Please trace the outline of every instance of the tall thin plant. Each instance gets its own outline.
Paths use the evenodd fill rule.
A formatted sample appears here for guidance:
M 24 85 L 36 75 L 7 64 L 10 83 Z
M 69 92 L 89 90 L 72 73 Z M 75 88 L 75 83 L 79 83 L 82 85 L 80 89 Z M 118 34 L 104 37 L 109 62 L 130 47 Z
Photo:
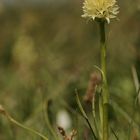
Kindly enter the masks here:
M 106 23 L 110 24 L 110 19 L 115 18 L 116 18 L 118 13 L 119 13 L 119 7 L 116 2 L 116 0 L 85 0 L 83 6 L 84 15 L 83 13 L 82 17 L 86 18 L 90 18 L 98 22 L 100 30 L 100 42 L 101 60 L 101 69 L 103 77 L 102 84 L 102 90 L 101 95 L 99 101 L 100 122 L 101 130 L 101 139 L 104 140 L 108 140 L 109 138 L 109 122 L 108 115 L 109 99 L 110 95 L 109 94 L 107 80 L 107 63 L 106 59 L 107 55 L 106 34 L 106 29 L 105 31 Z

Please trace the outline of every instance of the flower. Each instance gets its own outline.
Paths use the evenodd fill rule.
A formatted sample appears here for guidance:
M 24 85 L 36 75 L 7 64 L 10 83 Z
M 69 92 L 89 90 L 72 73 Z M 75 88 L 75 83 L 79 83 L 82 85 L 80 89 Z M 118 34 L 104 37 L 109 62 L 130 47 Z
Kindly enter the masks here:
M 87 18 L 92 18 L 93 20 L 98 19 L 103 19 L 107 21 L 107 23 L 110 23 L 110 19 L 115 18 L 116 18 L 118 13 L 119 13 L 119 6 L 115 3 L 117 3 L 116 0 L 85 0 L 83 4 L 83 9 L 84 15 L 83 13 L 82 17 Z

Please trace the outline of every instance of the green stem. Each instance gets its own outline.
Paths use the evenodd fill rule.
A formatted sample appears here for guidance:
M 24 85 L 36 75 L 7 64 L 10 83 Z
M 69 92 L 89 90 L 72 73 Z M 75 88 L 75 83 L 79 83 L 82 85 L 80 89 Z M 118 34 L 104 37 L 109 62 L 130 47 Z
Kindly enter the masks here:
M 48 138 L 42 134 L 38 132 L 37 131 L 30 128 L 26 126 L 25 126 L 18 122 L 14 119 L 7 113 L 5 114 L 10 122 L 28 131 L 28 132 L 32 132 L 31 133 L 39 136 L 44 140 L 48 140 Z
M 105 26 L 105 21 L 101 21 L 99 22 L 100 28 L 100 41 L 101 45 L 100 43 L 101 47 L 101 68 L 104 74 L 103 81 L 103 89 L 102 93 L 103 101 L 102 111 L 103 109 L 102 115 L 103 115 L 101 119 L 102 119 L 102 139 L 104 140 L 108 140 L 109 138 L 109 131 L 108 116 L 108 110 L 109 98 L 109 94 L 107 84 L 107 80 L 106 65 L 106 41 Z
M 44 112 L 45 121 L 47 125 L 55 140 L 58 140 L 58 138 L 55 132 L 54 131 L 49 119 L 48 112 L 49 102 L 48 104 L 49 101 L 47 99 L 47 104 L 44 104 L 43 110 Z
M 93 120 L 95 128 L 95 130 L 98 140 L 100 138 L 99 134 L 99 130 L 97 126 L 96 114 L 95 109 L 95 102 L 93 98 L 92 104 L 92 108 L 93 116 Z

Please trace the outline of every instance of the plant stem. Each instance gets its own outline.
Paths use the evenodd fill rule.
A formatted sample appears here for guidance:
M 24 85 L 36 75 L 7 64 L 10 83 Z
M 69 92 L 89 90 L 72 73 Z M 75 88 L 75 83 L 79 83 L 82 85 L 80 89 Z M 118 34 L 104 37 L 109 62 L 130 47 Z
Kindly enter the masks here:
M 80 110 L 83 117 L 86 121 L 93 135 L 94 139 L 94 140 L 98 140 L 98 138 L 96 136 L 91 124 L 87 115 L 83 108 L 79 98 L 77 90 L 76 91 L 76 98 L 77 104 Z
M 37 132 L 37 131 L 32 129 L 28 127 L 23 125 L 14 119 L 7 113 L 5 114 L 9 121 L 14 124 L 20 127 L 21 128 L 25 129 L 23 130 L 27 130 L 27 131 L 32 133 L 33 134 L 37 135 L 43 139 L 44 140 L 48 140 L 48 138 L 39 132 Z
M 103 102 L 102 111 L 103 109 L 102 115 L 103 115 L 101 119 L 102 119 L 102 140 L 108 140 L 109 138 L 109 131 L 108 116 L 108 109 L 109 99 L 109 95 L 107 83 L 107 79 L 106 66 L 106 41 L 105 26 L 105 21 L 101 21 L 99 22 L 100 30 L 100 41 L 101 49 L 100 47 L 101 51 L 101 67 L 103 74 L 104 72 L 103 83 L 102 94 Z
M 45 121 L 47 125 L 55 140 L 58 140 L 58 138 L 55 132 L 54 131 L 49 119 L 48 113 L 49 101 L 48 99 L 46 103 L 45 101 L 46 104 L 44 104 L 43 109 L 45 120 Z

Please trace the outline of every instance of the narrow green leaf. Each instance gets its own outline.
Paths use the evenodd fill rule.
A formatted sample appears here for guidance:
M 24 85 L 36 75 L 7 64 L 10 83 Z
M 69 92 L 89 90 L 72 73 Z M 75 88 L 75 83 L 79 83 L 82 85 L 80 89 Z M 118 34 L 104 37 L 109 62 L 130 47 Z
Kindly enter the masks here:
M 77 103 L 82 115 L 86 121 L 88 125 L 91 130 L 92 133 L 95 140 L 99 140 L 98 139 L 96 136 L 91 124 L 88 118 L 88 117 L 85 112 L 80 101 L 77 90 L 76 91 L 76 99 Z
M 46 102 L 44 102 L 43 110 L 46 124 L 48 128 L 52 134 L 52 136 L 53 136 L 55 140 L 58 140 L 58 138 L 50 122 L 48 115 L 49 101 L 48 99 Z
M 111 130 L 111 131 L 116 139 L 116 140 L 120 140 L 119 139 L 117 135 L 113 129 L 112 127 Z
M 85 119 L 89 119 L 88 118 L 81 104 L 77 91 L 76 92 L 76 100 L 81 113 L 82 113 L 82 115 Z

